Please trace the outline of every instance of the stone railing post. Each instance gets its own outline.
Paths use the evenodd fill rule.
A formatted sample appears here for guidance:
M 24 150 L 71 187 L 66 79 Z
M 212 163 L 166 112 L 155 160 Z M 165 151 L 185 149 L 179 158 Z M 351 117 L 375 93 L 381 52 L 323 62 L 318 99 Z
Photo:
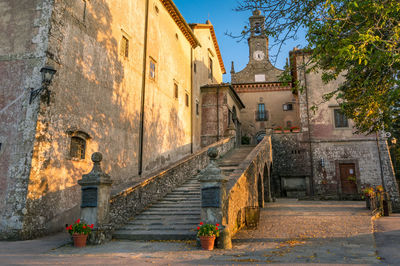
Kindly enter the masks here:
M 209 149 L 207 153 L 210 158 L 210 162 L 205 169 L 202 170 L 199 175 L 199 180 L 201 184 L 201 220 L 205 223 L 214 224 L 219 223 L 221 226 L 221 232 L 218 243 L 219 248 L 228 249 L 232 248 L 229 230 L 226 226 L 226 217 L 223 217 L 224 213 L 223 213 L 226 196 L 226 185 L 227 179 L 222 173 L 216 162 L 216 159 L 218 155 L 218 150 L 214 147 Z
M 111 187 L 112 181 L 109 175 L 108 175 L 102 171 L 100 163 L 102 160 L 102 153 L 97 152 L 92 155 L 93 167 L 90 173 L 82 176 L 82 179 L 77 182 L 81 187 L 82 191 L 81 206 L 81 219 L 88 224 L 94 224 L 94 228 L 88 239 L 89 244 L 101 244 L 112 239 L 112 227 L 109 223 L 109 215 Z

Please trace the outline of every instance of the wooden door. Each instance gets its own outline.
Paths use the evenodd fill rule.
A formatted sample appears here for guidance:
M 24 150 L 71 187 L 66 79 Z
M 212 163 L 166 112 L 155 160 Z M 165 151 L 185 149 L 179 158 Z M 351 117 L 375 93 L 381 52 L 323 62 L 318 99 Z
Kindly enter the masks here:
M 357 194 L 357 181 L 355 169 L 355 164 L 341 164 L 339 165 L 340 169 L 340 176 L 341 182 L 342 194 Z

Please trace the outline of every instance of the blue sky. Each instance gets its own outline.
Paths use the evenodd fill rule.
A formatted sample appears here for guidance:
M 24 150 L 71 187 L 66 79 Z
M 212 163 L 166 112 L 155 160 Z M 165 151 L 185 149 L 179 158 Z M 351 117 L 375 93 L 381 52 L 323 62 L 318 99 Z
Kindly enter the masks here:
M 234 35 L 239 35 L 251 15 L 251 12 L 237 12 L 233 10 L 236 6 L 237 0 L 174 0 L 174 2 L 188 23 L 205 23 L 208 18 L 214 26 L 227 73 L 224 77 L 224 82 L 230 82 L 230 77 L 231 61 L 235 61 L 235 70 L 238 71 L 242 70 L 246 65 L 248 61 L 248 50 L 247 39 L 238 42 L 238 40 L 226 35 L 226 33 L 231 33 Z M 276 61 L 275 66 L 282 69 L 283 68 L 289 53 L 295 46 L 299 45 L 303 47 L 305 42 L 303 37 L 295 41 L 287 42 L 284 46 Z M 276 54 L 276 49 L 271 49 L 270 54 Z

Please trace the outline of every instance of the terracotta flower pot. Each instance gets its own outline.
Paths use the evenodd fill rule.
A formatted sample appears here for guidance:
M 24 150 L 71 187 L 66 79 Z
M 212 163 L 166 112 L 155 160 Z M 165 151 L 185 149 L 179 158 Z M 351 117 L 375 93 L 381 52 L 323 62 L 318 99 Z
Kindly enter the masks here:
M 216 237 L 214 236 L 199 236 L 200 240 L 202 248 L 202 249 L 207 250 L 213 250 L 214 248 L 214 242 Z
M 72 235 L 74 243 L 74 247 L 80 247 L 78 248 L 86 247 L 87 236 L 89 235 L 81 234 L 74 234 Z

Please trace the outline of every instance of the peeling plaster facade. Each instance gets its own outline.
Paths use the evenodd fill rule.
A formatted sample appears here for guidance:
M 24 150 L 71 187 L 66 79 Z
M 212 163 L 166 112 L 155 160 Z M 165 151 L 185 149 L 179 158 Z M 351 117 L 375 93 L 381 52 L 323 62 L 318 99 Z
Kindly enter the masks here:
M 198 33 L 197 37 L 171 1 L 167 0 L 103 0 L 99 1 L 81 0 L 26 0 L 18 1 L 6 0 L 0 4 L 1 19 L 0 58 L 1 78 L 0 119 L 0 209 L 0 238 L 12 238 L 27 239 L 60 230 L 79 216 L 79 206 L 81 194 L 77 181 L 91 169 L 90 154 L 99 151 L 104 155 L 103 168 L 113 179 L 113 190 L 121 189 L 138 181 L 144 176 L 166 167 L 199 149 L 200 135 L 192 120 L 194 101 L 200 96 L 200 86 L 208 83 L 210 79 L 193 72 L 194 61 L 209 57 L 210 51 L 216 55 L 220 52 L 213 43 L 211 31 Z M 54 66 L 57 72 L 49 88 L 49 104 L 44 94 L 29 104 L 30 88 L 39 88 L 41 84 L 40 69 L 46 65 Z M 71 138 L 77 134 L 85 135 L 86 144 L 84 158 L 73 158 L 70 152 Z M 223 62 L 216 56 L 212 79 L 214 83 L 222 81 Z

